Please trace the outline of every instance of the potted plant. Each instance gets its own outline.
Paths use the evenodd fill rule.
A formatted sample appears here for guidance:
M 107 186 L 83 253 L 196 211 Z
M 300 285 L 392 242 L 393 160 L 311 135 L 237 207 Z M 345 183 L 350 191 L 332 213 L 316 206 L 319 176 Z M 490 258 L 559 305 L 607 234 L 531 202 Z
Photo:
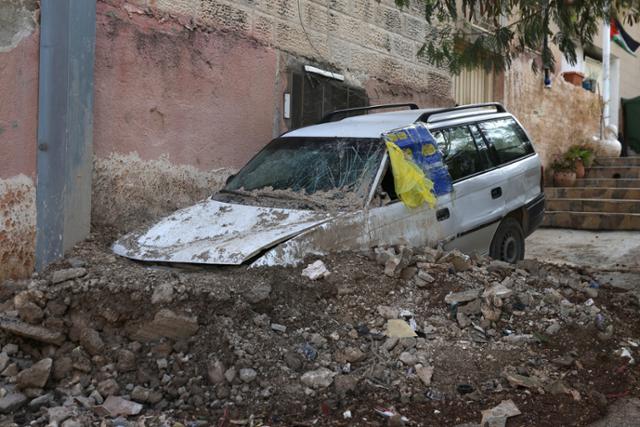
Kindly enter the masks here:
M 582 158 L 582 150 L 576 145 L 574 145 L 566 152 L 565 157 L 566 161 L 573 164 L 576 177 L 577 179 L 584 178 L 586 173 L 584 164 Z
M 553 178 L 554 186 L 559 187 L 570 187 L 574 186 L 576 179 L 575 162 L 567 159 L 567 156 L 555 158 L 550 167 L 553 172 Z
M 579 145 L 582 151 L 581 156 L 584 165 L 586 169 L 590 169 L 593 165 L 593 163 L 595 159 L 595 154 L 593 150 L 589 147 L 585 145 Z
M 575 169 L 577 179 L 583 178 L 586 174 L 586 168 L 590 168 L 593 162 L 593 155 L 592 151 L 587 148 L 580 145 L 571 146 L 565 155 L 565 159 L 569 162 L 573 162 Z

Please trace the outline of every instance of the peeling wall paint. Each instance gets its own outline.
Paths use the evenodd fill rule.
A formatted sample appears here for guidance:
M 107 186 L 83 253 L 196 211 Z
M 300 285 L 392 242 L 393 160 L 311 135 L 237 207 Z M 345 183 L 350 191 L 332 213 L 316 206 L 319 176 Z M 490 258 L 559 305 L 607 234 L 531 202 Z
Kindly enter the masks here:
M 0 180 L 0 283 L 7 279 L 27 277 L 33 270 L 35 262 L 35 232 L 36 222 L 35 199 L 35 187 L 32 179 L 24 175 L 19 175 L 8 179 Z
M 0 5 L 0 274 L 0 284 L 5 280 L 27 277 L 32 273 L 35 263 L 35 237 L 36 217 L 35 194 L 38 94 L 39 34 L 37 24 L 38 4 L 37 0 L 1 0 Z
M 523 58 L 513 62 L 511 69 L 505 74 L 505 107 L 518 118 L 530 135 L 544 165 L 548 167 L 554 156 L 562 154 L 572 145 L 584 142 L 586 138 L 599 134 L 601 103 L 599 96 L 567 82 L 560 76 L 555 76 L 550 90 L 544 87 L 542 74 L 534 74 L 531 68 L 531 59 Z
M 208 171 L 201 171 L 192 166 L 172 164 L 166 157 L 155 160 L 142 160 L 136 152 L 127 155 L 113 154 L 105 158 L 96 157 L 94 161 L 92 213 L 92 226 L 98 230 L 105 227 L 112 228 L 120 232 L 129 231 L 178 209 L 189 206 L 209 196 L 223 185 L 226 179 L 233 171 L 225 168 Z
M 136 13 L 128 14 L 126 10 L 98 2 L 95 78 L 94 152 L 99 158 L 115 153 L 137 152 L 143 159 L 152 160 L 166 154 L 174 164 L 186 164 L 205 170 L 226 166 L 239 167 L 272 137 L 274 124 L 274 111 L 281 97 L 274 88 L 277 70 L 277 52 L 253 41 L 215 32 L 191 31 L 174 20 L 161 21 L 155 17 Z

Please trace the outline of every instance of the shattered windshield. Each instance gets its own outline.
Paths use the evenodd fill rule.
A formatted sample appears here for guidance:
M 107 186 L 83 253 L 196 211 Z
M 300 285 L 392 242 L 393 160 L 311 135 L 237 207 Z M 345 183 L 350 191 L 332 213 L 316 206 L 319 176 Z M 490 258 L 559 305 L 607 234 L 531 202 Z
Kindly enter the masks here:
M 222 193 L 251 197 L 257 199 L 271 199 L 290 200 L 292 207 L 317 209 L 328 208 L 362 208 L 384 155 L 384 146 L 380 139 L 364 138 L 320 138 L 283 137 L 272 141 L 229 181 Z M 264 200 L 259 203 L 264 206 Z

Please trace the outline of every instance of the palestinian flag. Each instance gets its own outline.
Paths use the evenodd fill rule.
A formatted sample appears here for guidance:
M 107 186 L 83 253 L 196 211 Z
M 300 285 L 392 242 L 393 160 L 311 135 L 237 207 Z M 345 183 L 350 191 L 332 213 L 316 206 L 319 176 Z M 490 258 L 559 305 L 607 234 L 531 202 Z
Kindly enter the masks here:
M 610 26 L 611 30 L 611 39 L 624 49 L 624 50 L 633 55 L 634 55 L 640 46 L 640 43 L 634 40 L 624 29 L 618 20 L 612 17 Z

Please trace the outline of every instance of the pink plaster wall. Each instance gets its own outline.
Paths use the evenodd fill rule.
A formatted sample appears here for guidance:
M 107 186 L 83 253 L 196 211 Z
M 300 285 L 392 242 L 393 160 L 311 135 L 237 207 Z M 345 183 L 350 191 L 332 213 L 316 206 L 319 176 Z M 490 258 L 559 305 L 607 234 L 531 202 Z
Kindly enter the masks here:
M 122 9 L 98 1 L 95 79 L 94 151 L 99 158 L 114 153 L 137 152 L 143 160 L 155 159 L 166 154 L 172 163 L 192 165 L 200 169 L 240 166 L 272 137 L 277 93 L 275 84 L 278 67 L 277 52 L 272 49 L 227 33 L 192 31 L 176 22 L 161 22 L 154 17 L 133 13 L 129 15 Z
M 39 32 L 36 31 L 24 39 L 14 48 L 8 52 L 0 53 L 0 179 L 23 174 L 35 179 L 36 169 L 38 94 L 39 44 Z

